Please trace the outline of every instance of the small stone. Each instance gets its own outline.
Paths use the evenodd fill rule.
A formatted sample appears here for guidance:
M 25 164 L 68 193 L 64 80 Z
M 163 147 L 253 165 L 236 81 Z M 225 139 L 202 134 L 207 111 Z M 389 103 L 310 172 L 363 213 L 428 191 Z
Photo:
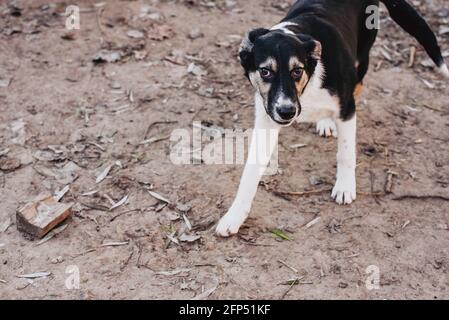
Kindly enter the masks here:
M 144 37 L 144 33 L 138 30 L 129 30 L 127 33 L 127 34 L 130 38 L 139 39 L 140 39 Z
M 54 264 L 56 264 L 64 262 L 64 258 L 62 256 L 58 256 L 56 257 L 52 259 L 51 258 L 51 263 Z
M 189 38 L 193 40 L 203 37 L 204 35 L 199 28 L 195 28 L 191 30 L 188 36 Z
M 317 176 L 310 176 L 309 179 L 310 184 L 313 186 L 315 186 L 323 184 L 324 182 L 322 178 Z

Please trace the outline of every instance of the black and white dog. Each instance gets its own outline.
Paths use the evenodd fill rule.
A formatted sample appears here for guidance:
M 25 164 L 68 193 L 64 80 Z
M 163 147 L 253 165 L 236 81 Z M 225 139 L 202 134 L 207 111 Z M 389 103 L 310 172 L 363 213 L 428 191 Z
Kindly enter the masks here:
M 255 98 L 255 127 L 249 152 L 249 156 L 256 154 L 271 154 L 277 141 L 279 130 L 295 121 L 316 123 L 319 134 L 323 136 L 338 136 L 337 168 L 336 183 L 331 194 L 338 204 L 351 204 L 356 198 L 356 106 L 355 99 L 361 90 L 364 77 L 368 70 L 370 50 L 374 43 L 378 32 L 376 28 L 369 29 L 366 22 L 370 17 L 368 6 L 379 6 L 379 2 L 384 2 L 393 20 L 418 40 L 438 67 L 443 75 L 449 78 L 449 72 L 443 58 L 435 36 L 426 22 L 418 12 L 404 0 L 299 0 L 293 6 L 281 23 L 269 29 L 262 28 L 251 30 L 241 45 L 240 60 L 246 74 L 256 91 Z M 247 218 L 261 178 L 269 162 L 269 157 L 254 162 L 248 159 L 241 180 L 237 195 L 230 209 L 218 224 L 216 231 L 219 236 L 228 236 L 236 233 Z M 260 143 L 263 134 L 257 132 L 270 130 L 272 139 L 267 143 Z

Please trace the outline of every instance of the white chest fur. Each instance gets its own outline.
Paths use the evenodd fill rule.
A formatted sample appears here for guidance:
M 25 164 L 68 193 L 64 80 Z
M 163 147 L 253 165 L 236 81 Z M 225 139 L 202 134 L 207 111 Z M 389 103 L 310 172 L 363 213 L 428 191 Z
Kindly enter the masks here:
M 296 121 L 299 122 L 317 122 L 325 118 L 337 118 L 340 110 L 340 103 L 338 97 L 331 95 L 327 89 L 322 88 L 322 79 L 324 75 L 324 68 L 321 62 L 318 62 L 317 66 L 313 75 L 303 94 L 300 98 L 302 109 L 302 111 Z

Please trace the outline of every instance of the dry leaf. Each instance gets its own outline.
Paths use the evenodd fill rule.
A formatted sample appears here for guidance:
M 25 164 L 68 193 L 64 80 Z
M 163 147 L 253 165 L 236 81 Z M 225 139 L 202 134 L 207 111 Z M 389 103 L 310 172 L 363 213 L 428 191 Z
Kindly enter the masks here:
M 152 191 L 149 191 L 150 195 L 155 198 L 168 204 L 170 204 L 170 201 L 168 199 L 157 193 Z
M 97 184 L 101 182 L 106 178 L 110 171 L 112 167 L 112 165 L 109 165 L 97 176 L 96 181 Z
M 128 199 L 128 195 L 127 195 L 124 197 L 119 201 L 118 202 L 113 204 L 110 209 L 111 211 L 115 209 L 116 208 L 120 207 L 121 205 L 125 204 Z

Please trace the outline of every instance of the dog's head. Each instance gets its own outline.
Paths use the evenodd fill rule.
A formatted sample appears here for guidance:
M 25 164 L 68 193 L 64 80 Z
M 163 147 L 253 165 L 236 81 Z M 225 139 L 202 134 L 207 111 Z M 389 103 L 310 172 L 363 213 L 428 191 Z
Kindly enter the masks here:
M 304 36 L 287 33 L 281 30 L 255 29 L 248 33 L 247 37 L 243 41 L 240 48 L 240 60 L 247 76 L 254 87 L 263 99 L 265 110 L 272 119 L 280 125 L 289 125 L 301 113 L 300 97 L 306 88 L 318 62 L 321 57 L 321 44 L 308 36 Z

